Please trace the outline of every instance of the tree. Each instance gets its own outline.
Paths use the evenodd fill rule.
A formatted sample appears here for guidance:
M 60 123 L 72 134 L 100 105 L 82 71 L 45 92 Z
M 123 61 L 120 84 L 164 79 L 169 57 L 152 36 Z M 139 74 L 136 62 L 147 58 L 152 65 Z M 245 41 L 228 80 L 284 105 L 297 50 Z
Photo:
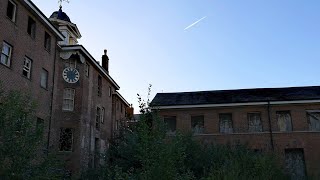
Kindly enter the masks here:
M 140 121 L 131 129 L 124 128 L 120 138 L 112 142 L 109 149 L 105 155 L 105 165 L 92 171 L 84 179 L 148 179 L 158 180 L 167 179 L 165 180 L 194 179 L 210 180 L 217 179 L 284 179 L 282 171 L 277 164 L 273 155 L 253 152 L 244 146 L 230 146 L 209 144 L 205 145 L 198 141 L 189 133 L 185 134 L 178 132 L 173 136 L 166 133 L 167 127 L 158 115 L 158 112 L 149 108 L 149 100 L 145 101 L 138 94 L 138 99 L 141 115 Z M 151 84 L 148 90 L 150 95 Z
M 18 91 L 3 92 L 0 87 L 0 164 L 0 179 L 59 179 L 63 176 L 63 171 L 61 171 L 61 164 L 56 160 L 54 155 L 44 153 L 43 148 L 45 145 L 43 138 L 43 125 L 35 126 L 36 119 L 34 109 L 36 108 L 36 104 L 30 96 Z

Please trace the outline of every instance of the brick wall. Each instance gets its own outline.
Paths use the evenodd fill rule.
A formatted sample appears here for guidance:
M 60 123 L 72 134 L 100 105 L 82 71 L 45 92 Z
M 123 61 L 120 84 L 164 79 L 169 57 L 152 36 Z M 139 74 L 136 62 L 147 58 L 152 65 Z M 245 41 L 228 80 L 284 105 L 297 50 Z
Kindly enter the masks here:
M 196 135 L 194 136 L 205 143 L 226 144 L 235 144 L 239 143 L 243 144 L 247 144 L 250 148 L 265 151 L 272 151 L 271 139 L 269 128 L 268 105 L 260 105 L 258 106 L 245 106 L 227 107 L 178 109 L 164 109 L 159 111 L 161 116 L 176 116 L 176 122 L 177 130 L 181 130 L 185 132 L 191 131 L 191 116 L 196 115 L 204 115 L 204 133 Z M 320 149 L 318 145 L 320 141 L 320 132 L 310 131 L 307 118 L 306 110 L 320 110 L 320 104 L 312 103 L 314 104 L 297 104 L 275 105 L 270 105 L 270 116 L 272 131 L 274 150 L 279 157 L 281 164 L 284 164 L 284 155 L 285 149 L 300 148 L 304 149 L 304 154 L 306 166 L 306 170 L 309 176 L 320 176 L 320 165 L 319 167 L 320 157 L 319 153 Z M 276 112 L 279 111 L 290 111 L 292 122 L 292 132 L 280 132 L 278 126 Z M 223 134 L 219 131 L 219 113 L 232 113 L 233 129 L 233 133 Z M 252 112 L 260 112 L 263 129 L 262 132 L 248 132 L 248 119 L 247 114 Z

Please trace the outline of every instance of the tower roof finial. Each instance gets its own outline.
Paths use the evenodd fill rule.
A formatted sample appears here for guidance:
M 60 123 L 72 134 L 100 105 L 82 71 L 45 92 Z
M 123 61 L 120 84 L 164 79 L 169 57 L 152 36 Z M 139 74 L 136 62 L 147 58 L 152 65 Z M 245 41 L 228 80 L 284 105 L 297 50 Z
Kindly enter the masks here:
M 59 5 L 60 3 L 59 8 L 62 9 L 62 2 L 66 2 L 69 3 L 69 0 L 58 0 Z

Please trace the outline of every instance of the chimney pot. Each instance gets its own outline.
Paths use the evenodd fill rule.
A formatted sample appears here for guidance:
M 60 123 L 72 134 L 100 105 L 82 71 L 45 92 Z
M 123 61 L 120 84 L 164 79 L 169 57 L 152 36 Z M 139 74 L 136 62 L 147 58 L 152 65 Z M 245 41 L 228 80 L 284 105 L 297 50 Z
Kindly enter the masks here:
M 104 55 L 102 55 L 102 67 L 108 72 L 109 72 L 109 68 L 108 70 L 109 66 L 109 59 L 107 55 L 107 51 L 105 48 L 104 53 Z

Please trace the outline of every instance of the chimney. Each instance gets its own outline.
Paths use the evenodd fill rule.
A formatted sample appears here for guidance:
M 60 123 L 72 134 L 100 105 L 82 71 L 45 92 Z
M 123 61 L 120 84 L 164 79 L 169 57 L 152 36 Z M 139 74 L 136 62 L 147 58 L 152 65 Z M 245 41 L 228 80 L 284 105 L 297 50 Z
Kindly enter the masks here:
M 104 53 L 104 55 L 102 55 L 102 66 L 109 74 L 108 66 L 109 68 L 109 59 L 107 55 L 107 51 L 105 48 Z

